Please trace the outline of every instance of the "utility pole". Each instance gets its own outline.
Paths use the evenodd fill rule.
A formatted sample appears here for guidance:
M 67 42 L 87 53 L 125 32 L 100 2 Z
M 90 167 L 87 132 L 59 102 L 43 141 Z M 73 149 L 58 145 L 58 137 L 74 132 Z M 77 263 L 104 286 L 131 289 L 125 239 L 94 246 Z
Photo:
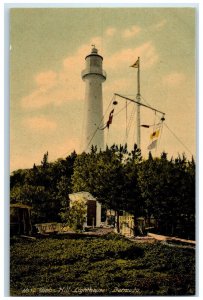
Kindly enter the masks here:
M 137 92 L 136 99 L 138 104 L 137 105 L 137 146 L 140 150 L 141 144 L 141 140 L 140 119 L 140 104 L 139 104 L 141 100 L 140 87 L 140 57 L 138 57 L 137 64 Z
M 134 103 L 137 104 L 137 137 L 136 135 L 137 141 L 137 146 L 140 150 L 141 148 L 141 126 L 144 127 L 148 128 L 151 126 L 149 125 L 141 125 L 140 120 L 140 107 L 142 106 L 151 110 L 155 112 L 155 113 L 157 112 L 161 114 L 162 114 L 161 122 L 163 122 L 165 119 L 165 113 L 150 106 L 142 103 L 141 101 L 140 84 L 140 57 L 138 57 L 137 61 L 132 65 L 129 67 L 137 68 L 137 89 L 136 100 L 130 98 L 117 93 L 114 93 L 114 95 L 122 98 L 126 100 Z

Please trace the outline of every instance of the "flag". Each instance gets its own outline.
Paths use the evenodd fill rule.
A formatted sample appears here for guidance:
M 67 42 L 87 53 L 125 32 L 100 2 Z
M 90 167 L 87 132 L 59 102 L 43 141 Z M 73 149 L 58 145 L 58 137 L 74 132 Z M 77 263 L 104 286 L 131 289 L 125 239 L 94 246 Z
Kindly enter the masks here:
M 157 144 L 157 140 L 154 140 L 148 147 L 147 149 L 150 150 L 154 149 L 155 147 L 156 149 Z
M 99 128 L 100 130 L 104 130 L 107 126 L 108 130 L 111 123 L 112 124 L 113 115 L 114 111 L 114 109 L 110 112 L 109 117 L 109 118 L 107 122 L 103 128 Z
M 130 67 L 138 68 L 139 66 L 139 59 L 137 59 L 137 61 L 132 65 Z
M 114 109 L 110 112 L 109 117 L 109 118 L 107 122 L 106 127 L 109 129 L 110 124 L 112 124 L 113 114 L 114 113 Z
M 158 138 L 160 130 L 159 129 L 155 131 L 150 135 L 150 137 L 151 139 Z

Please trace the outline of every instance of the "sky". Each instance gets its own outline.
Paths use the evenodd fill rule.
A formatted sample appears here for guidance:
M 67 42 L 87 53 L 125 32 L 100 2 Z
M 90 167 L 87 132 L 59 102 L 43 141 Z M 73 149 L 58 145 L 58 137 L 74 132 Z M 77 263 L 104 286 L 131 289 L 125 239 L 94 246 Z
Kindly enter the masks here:
M 21 168 L 31 168 L 34 163 L 39 165 L 45 152 L 49 151 L 49 160 L 53 161 L 68 156 L 74 149 L 78 153 L 84 150 L 83 139 L 85 119 L 85 84 L 81 78 L 81 72 L 85 67 L 85 56 L 91 52 L 92 44 L 98 49 L 99 54 L 103 56 L 103 67 L 107 74 L 107 79 L 103 84 L 103 94 L 104 120 L 108 120 L 108 115 L 112 108 L 111 102 L 115 92 L 135 99 L 137 91 L 137 69 L 129 67 L 140 57 L 141 86 L 142 102 L 166 113 L 162 133 L 158 140 L 158 148 L 152 151 L 153 156 L 159 156 L 162 151 L 168 152 L 168 157 L 176 157 L 184 152 L 189 160 L 196 152 L 196 56 L 195 8 L 170 8 L 49 8 L 23 9 L 19 8 L 10 10 L 10 172 Z M 115 107 L 114 118 L 109 130 L 105 129 L 105 141 L 109 146 L 113 143 L 121 144 L 127 142 L 130 149 L 136 141 L 136 122 L 135 105 L 128 102 L 126 112 L 126 101 L 120 98 L 115 99 L 119 102 Z M 161 116 L 145 108 L 141 108 L 141 124 L 153 124 L 159 122 Z M 147 157 L 148 153 L 147 147 L 150 143 L 150 135 L 154 129 L 141 128 L 141 148 L 143 157 Z

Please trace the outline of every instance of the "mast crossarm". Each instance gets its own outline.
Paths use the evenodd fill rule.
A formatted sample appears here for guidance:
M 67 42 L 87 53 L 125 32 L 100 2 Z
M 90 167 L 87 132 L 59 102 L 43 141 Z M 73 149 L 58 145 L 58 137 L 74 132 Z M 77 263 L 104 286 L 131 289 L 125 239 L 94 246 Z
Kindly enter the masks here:
M 129 98 L 125 96 L 119 95 L 121 94 L 114 93 L 115 96 L 118 96 L 124 99 L 128 100 L 137 104 L 143 106 L 152 110 L 156 112 L 158 112 L 164 115 L 165 115 L 165 113 L 154 108 L 150 106 L 146 105 L 134 100 Z

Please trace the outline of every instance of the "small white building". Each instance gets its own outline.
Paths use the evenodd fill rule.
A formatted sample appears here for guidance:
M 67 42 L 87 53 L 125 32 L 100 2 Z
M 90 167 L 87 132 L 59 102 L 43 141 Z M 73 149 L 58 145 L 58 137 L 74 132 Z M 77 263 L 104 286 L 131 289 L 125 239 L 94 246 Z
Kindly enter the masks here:
M 86 206 L 86 217 L 85 215 L 86 220 L 83 226 L 84 227 L 99 227 L 102 225 L 101 218 L 101 205 L 97 200 L 97 199 L 92 196 L 89 192 L 85 192 L 83 191 L 81 192 L 80 192 L 69 194 L 70 204 L 70 209 L 74 202 L 81 202 L 85 204 Z

